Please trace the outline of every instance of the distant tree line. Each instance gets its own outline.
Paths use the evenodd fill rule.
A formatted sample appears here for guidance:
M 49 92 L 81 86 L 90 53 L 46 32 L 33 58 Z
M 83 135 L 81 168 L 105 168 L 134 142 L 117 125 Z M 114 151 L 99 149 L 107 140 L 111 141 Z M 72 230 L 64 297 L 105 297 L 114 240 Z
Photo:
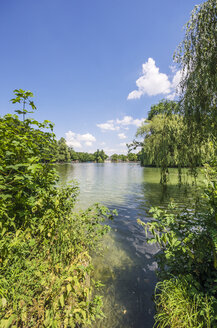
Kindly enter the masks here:
M 92 162 L 103 163 L 108 157 L 109 156 L 105 154 L 104 150 L 97 150 L 97 151 L 93 153 L 83 152 L 77 152 L 71 147 L 67 146 L 66 141 L 62 136 L 57 142 L 56 158 L 56 162 L 63 163 L 72 162 L 70 161 L 83 162 Z
M 66 140 L 62 137 L 57 142 L 56 152 L 55 156 L 56 162 L 62 163 L 75 162 L 93 162 L 102 163 L 107 159 L 110 157 L 102 150 L 97 149 L 97 151 L 93 153 L 83 152 L 77 152 L 71 147 L 70 147 L 66 144 Z M 141 161 L 141 152 L 137 154 L 133 153 L 129 153 L 128 155 L 118 154 L 113 154 L 110 158 L 112 162 L 116 162 Z
M 110 158 L 112 162 L 134 162 L 141 161 L 141 152 L 137 153 L 138 154 L 134 153 L 128 153 L 127 155 L 121 154 L 115 154 L 111 155 L 111 157 Z

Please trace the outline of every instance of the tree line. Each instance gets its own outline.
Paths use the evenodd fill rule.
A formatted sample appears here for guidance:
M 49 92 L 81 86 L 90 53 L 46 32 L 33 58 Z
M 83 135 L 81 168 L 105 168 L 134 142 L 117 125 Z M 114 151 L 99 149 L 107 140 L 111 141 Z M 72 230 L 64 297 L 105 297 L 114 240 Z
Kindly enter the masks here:
M 109 158 L 112 162 L 136 162 L 141 160 L 141 153 L 139 152 L 138 154 L 132 153 L 128 153 L 127 155 L 119 154 L 114 154 L 109 157 L 106 153 L 102 150 L 97 149 L 97 151 L 93 153 L 83 152 L 76 152 L 73 148 L 68 146 L 65 139 L 62 136 L 57 142 L 57 146 L 54 151 L 54 153 L 55 161 L 59 163 L 78 162 L 89 162 L 104 163 L 105 160 Z

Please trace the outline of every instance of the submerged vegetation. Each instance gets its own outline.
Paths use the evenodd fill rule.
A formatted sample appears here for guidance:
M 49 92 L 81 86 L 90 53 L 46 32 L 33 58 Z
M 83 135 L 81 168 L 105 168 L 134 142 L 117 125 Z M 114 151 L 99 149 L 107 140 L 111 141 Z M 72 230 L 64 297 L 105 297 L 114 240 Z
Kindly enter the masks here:
M 40 123 L 33 119 L 24 118 L 29 112 L 25 107 L 29 105 L 35 110 L 34 104 L 30 99 L 33 93 L 15 89 L 16 98 L 12 99 L 13 103 L 23 103 L 23 110 L 18 110 L 18 114 L 23 114 L 23 122 L 15 115 L 6 115 L 0 119 L 0 237 L 0 327 L 69 327 L 92 326 L 93 321 L 98 317 L 102 316 L 101 307 L 101 297 L 92 295 L 92 287 L 101 285 L 91 279 L 92 269 L 90 251 L 97 250 L 101 236 L 109 230 L 108 226 L 100 224 L 105 218 L 110 216 L 108 209 L 96 205 L 78 213 L 73 210 L 78 192 L 76 184 L 62 188 L 57 187 L 58 177 L 53 165 L 56 142 L 52 123 L 48 121 Z

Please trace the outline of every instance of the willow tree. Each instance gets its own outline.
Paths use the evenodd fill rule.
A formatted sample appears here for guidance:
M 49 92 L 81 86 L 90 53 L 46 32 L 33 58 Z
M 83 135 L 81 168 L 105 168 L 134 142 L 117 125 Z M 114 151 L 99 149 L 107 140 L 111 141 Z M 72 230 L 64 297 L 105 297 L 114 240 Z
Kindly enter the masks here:
M 180 86 L 182 92 L 181 103 L 181 107 L 189 125 L 193 122 L 197 122 L 197 128 L 199 128 L 201 133 L 201 138 L 211 133 L 216 137 L 217 119 L 217 34 L 217 0 L 208 0 L 200 5 L 196 6 L 192 12 L 189 22 L 186 24 L 184 40 L 180 44 L 175 54 L 175 59 L 180 65 L 182 73 L 182 79 Z
M 149 165 L 159 167 L 161 168 L 161 183 L 166 183 L 168 179 L 168 167 L 177 167 L 179 171 L 179 180 L 181 183 L 181 168 L 185 167 L 189 167 L 192 172 L 196 174 L 195 168 L 204 164 L 206 161 L 211 159 L 212 155 L 212 148 L 209 142 L 206 141 L 200 142 L 200 134 L 198 133 L 194 139 L 194 143 L 192 143 L 189 135 L 187 126 L 185 123 L 183 116 L 176 114 L 172 114 L 168 115 L 164 114 L 159 114 L 153 116 L 152 120 L 148 121 L 138 128 L 136 135 L 136 137 L 142 137 L 143 141 L 139 144 L 143 147 L 144 159 L 143 164 L 149 166 Z

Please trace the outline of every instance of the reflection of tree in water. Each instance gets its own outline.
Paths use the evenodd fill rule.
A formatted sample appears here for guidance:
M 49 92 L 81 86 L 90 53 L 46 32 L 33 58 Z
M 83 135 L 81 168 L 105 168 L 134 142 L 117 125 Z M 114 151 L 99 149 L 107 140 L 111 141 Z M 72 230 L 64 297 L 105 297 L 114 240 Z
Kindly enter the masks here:
M 69 181 L 69 175 L 71 175 L 73 170 L 74 170 L 74 169 L 73 165 L 65 163 L 66 164 L 56 164 L 55 166 L 60 177 L 60 181 L 61 185 L 64 185 L 68 183 Z
M 185 205 L 186 206 L 190 205 L 198 196 L 201 192 L 201 187 L 187 174 L 183 175 L 183 183 L 181 184 L 178 183 L 178 174 L 175 174 L 176 171 L 173 169 L 173 173 L 170 177 L 170 179 L 167 185 L 163 185 L 159 183 L 160 180 L 158 171 L 155 174 L 153 178 L 153 170 L 148 171 L 145 167 L 143 172 L 144 182 L 143 181 L 142 186 L 144 197 L 146 203 L 146 207 L 150 207 L 157 206 L 164 207 L 166 208 L 168 204 L 172 201 L 181 206 Z

